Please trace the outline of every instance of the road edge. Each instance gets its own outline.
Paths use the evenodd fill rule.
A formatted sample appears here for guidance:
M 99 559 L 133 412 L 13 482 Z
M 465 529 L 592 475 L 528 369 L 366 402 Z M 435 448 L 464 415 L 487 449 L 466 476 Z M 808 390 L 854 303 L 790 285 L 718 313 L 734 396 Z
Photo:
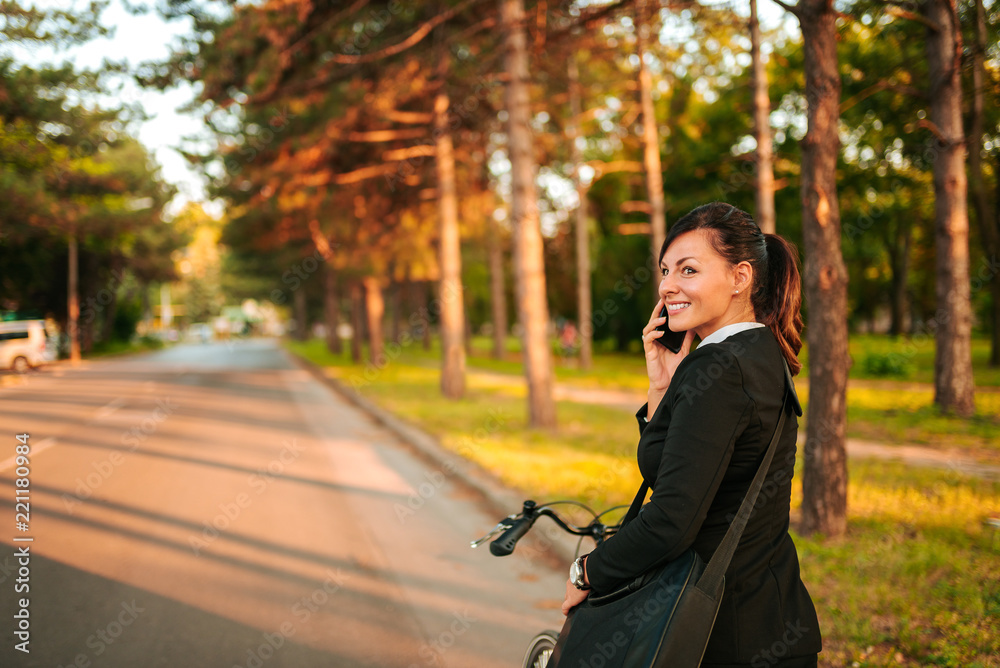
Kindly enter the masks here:
M 499 518 L 519 511 L 526 496 L 522 493 L 506 486 L 495 475 L 478 464 L 448 449 L 435 437 L 375 403 L 326 373 L 322 367 L 282 345 L 282 350 L 292 358 L 296 364 L 332 390 L 360 409 L 410 447 L 431 464 L 438 467 L 441 472 L 478 493 L 491 511 L 495 512 Z M 568 563 L 576 557 L 576 541 L 552 527 L 553 531 L 533 531 L 524 540 L 531 540 L 533 549 L 543 551 L 550 548 L 562 565 Z

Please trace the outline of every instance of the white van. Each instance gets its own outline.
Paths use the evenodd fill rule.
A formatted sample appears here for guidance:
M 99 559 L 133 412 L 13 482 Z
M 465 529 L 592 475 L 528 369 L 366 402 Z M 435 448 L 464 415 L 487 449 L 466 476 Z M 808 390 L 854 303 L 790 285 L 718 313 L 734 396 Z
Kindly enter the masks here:
M 50 360 L 51 356 L 47 351 L 47 337 L 44 320 L 22 320 L 16 321 L 0 322 L 0 369 L 10 369 L 18 373 L 24 373 L 30 368 L 40 366 Z

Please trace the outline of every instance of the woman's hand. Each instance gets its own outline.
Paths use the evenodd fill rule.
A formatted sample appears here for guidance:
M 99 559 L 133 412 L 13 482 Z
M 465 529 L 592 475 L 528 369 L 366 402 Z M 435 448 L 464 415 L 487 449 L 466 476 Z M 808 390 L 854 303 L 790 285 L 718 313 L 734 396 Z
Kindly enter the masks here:
M 687 332 L 679 352 L 674 353 L 655 340 L 663 336 L 656 328 L 667 321 L 667 317 L 660 317 L 659 314 L 664 305 L 662 296 L 654 308 L 649 321 L 644 328 L 642 337 L 649 380 L 649 390 L 648 394 L 649 402 L 648 409 L 649 416 L 655 411 L 670 384 L 673 375 L 680 363 L 689 352 L 694 338 L 694 331 Z
M 561 610 L 565 617 L 572 609 L 584 601 L 589 596 L 590 590 L 580 590 L 567 578 L 566 585 L 566 592 L 565 599 L 562 605 Z

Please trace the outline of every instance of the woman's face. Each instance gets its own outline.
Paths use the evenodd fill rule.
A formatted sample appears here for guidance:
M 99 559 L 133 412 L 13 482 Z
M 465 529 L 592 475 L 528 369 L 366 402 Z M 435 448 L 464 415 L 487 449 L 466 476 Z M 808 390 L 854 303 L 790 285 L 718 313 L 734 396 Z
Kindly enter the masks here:
M 660 260 L 661 278 L 657 291 L 668 310 L 668 324 L 672 331 L 693 330 L 703 339 L 721 327 L 734 323 L 754 320 L 747 293 L 752 275 L 749 263 L 743 262 L 734 266 L 715 251 L 710 242 L 708 230 L 699 229 L 681 234 L 670 245 Z

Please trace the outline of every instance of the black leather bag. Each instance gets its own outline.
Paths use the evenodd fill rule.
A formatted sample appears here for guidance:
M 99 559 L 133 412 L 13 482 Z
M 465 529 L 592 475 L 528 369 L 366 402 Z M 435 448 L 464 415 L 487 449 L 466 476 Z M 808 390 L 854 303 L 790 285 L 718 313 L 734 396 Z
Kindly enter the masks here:
M 786 386 L 779 420 L 763 460 L 732 524 L 707 565 L 691 547 L 679 557 L 644 574 L 616 591 L 598 596 L 593 593 L 568 615 L 547 668 L 698 668 L 702 659 L 724 594 L 724 576 L 749 518 L 769 468 L 785 422 L 790 395 L 797 413 L 801 415 L 790 372 L 785 364 Z M 623 521 L 627 523 L 638 515 L 649 488 L 644 482 Z

